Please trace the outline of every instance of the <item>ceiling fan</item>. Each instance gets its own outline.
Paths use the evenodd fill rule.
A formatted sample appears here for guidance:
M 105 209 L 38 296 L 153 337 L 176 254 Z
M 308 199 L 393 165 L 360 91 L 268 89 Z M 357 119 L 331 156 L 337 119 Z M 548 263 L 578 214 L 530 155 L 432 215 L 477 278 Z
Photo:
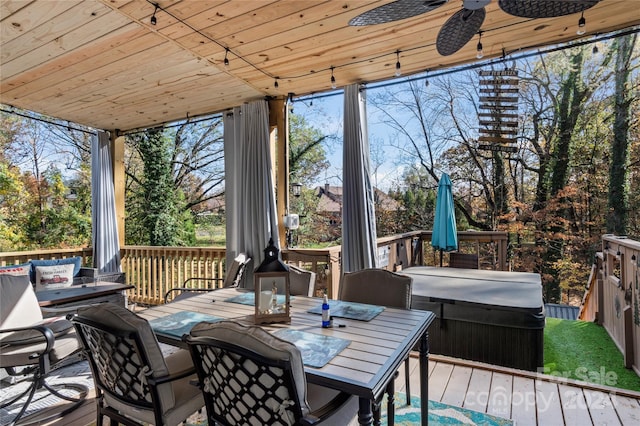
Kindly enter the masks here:
M 466 44 L 475 34 L 479 32 L 486 15 L 485 7 L 492 0 L 462 0 L 462 8 L 448 19 L 439 31 L 436 42 L 436 48 L 441 55 L 447 56 L 456 52 Z M 600 0 L 498 0 L 498 4 L 503 11 L 514 16 L 529 18 L 547 18 L 561 16 L 581 12 L 597 4 Z M 448 2 L 450 0 L 396 0 L 396 1 L 374 8 L 352 18 L 348 24 L 352 26 L 363 26 L 387 23 L 412 17 L 432 11 Z

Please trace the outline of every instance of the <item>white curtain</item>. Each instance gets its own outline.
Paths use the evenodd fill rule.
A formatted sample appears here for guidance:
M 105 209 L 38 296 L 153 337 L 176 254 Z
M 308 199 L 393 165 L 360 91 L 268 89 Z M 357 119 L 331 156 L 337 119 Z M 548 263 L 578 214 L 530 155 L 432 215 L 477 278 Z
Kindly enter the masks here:
M 119 239 L 117 226 L 110 140 L 107 132 L 99 131 L 97 135 L 92 136 L 91 150 L 92 192 L 92 229 L 93 265 L 102 273 L 112 273 L 121 272 Z
M 262 100 L 240 106 L 225 114 L 224 123 L 225 167 L 225 191 L 227 263 L 240 252 L 245 253 L 254 260 L 254 267 L 261 263 L 264 256 L 263 252 L 272 237 L 276 247 L 280 248 L 277 226 L 277 219 L 269 134 L 268 105 L 266 101 Z M 252 283 L 252 278 L 248 278 L 248 283 Z
M 344 96 L 343 185 L 342 238 L 342 272 L 350 272 L 362 269 L 376 267 L 377 259 L 375 213 L 373 188 L 370 176 L 370 157 L 367 125 L 366 102 L 364 98 L 364 91 L 360 91 L 359 85 L 355 84 L 345 87 Z

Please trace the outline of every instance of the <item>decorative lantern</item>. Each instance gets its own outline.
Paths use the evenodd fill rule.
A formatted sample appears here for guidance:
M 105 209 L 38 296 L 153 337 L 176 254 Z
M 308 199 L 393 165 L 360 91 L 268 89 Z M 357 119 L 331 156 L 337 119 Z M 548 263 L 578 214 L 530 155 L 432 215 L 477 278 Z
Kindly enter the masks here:
M 254 272 L 255 310 L 255 324 L 283 322 L 291 322 L 290 309 L 290 292 L 289 269 L 279 258 L 279 250 L 274 245 L 271 238 L 269 244 L 264 251 L 265 255 L 265 259 Z

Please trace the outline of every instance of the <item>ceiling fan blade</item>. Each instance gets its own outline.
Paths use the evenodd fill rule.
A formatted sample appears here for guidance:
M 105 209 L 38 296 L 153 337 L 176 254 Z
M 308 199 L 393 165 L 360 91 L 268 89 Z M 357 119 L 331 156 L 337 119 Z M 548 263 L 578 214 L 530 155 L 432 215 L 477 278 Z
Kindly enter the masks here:
M 364 26 L 391 22 L 408 18 L 428 12 L 437 8 L 448 2 L 448 0 L 397 0 L 397 1 L 380 6 L 365 12 L 351 19 L 348 24 L 351 26 Z
M 484 8 L 473 10 L 469 10 L 463 8 L 450 17 L 441 28 L 438 34 L 436 42 L 436 47 L 439 54 L 443 56 L 447 56 L 456 52 L 469 42 L 474 35 L 479 31 L 486 16 L 486 12 Z
M 469 10 L 476 10 L 484 7 L 489 4 L 492 0 L 463 0 L 463 8 Z
M 592 7 L 597 4 L 600 0 L 539 0 L 535 1 L 527 0 L 499 0 L 499 6 L 505 12 L 514 16 L 528 18 L 548 18 L 562 16 L 581 12 Z

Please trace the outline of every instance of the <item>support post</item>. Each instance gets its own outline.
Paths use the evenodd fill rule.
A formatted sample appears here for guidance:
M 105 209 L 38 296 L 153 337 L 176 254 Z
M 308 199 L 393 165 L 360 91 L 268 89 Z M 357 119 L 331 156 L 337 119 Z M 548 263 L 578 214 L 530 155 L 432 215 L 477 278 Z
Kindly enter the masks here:
M 272 151 L 275 146 L 275 156 L 272 157 L 276 163 L 274 169 L 276 172 L 275 180 L 276 184 L 276 211 L 278 218 L 278 235 L 281 246 L 284 247 L 286 243 L 286 231 L 284 225 L 284 216 L 288 214 L 289 210 L 289 136 L 288 121 L 286 103 L 284 99 L 281 98 L 277 99 L 273 99 L 269 101 L 269 118 L 271 130 L 271 141 Z

